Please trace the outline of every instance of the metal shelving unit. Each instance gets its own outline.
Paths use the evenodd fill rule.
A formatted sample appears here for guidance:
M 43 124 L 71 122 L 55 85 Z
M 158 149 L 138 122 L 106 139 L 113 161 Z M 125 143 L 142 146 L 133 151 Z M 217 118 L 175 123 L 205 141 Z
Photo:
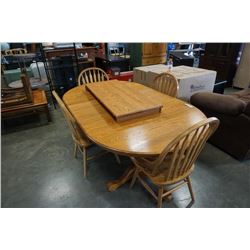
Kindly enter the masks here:
M 85 67 L 91 67 L 94 62 L 84 58 L 79 58 L 79 54 L 74 43 L 72 48 L 70 46 L 71 52 L 67 52 L 68 47 L 58 49 L 60 50 L 65 49 L 65 54 L 58 56 L 50 56 L 50 50 L 45 50 L 41 43 L 40 48 L 48 80 L 50 88 L 50 93 L 54 89 L 61 97 L 67 91 L 73 87 L 77 86 L 77 78 L 80 72 L 83 67 L 83 62 Z M 54 98 L 52 97 L 54 107 L 56 107 Z M 53 49 L 53 51 L 57 51 L 57 49 Z M 51 95 L 52 96 L 52 92 Z

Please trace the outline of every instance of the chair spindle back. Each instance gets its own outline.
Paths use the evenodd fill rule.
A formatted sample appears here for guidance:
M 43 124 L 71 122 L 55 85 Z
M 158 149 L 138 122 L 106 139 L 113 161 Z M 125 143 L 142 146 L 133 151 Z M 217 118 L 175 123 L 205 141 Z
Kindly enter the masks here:
M 78 79 L 78 85 L 83 85 L 81 84 L 89 83 L 105 81 L 109 80 L 109 78 L 105 71 L 102 70 L 102 69 L 94 67 L 90 68 L 88 68 L 84 70 L 79 74 Z
M 190 172 L 192 167 L 194 163 L 204 146 L 209 137 L 212 135 L 219 125 L 219 120 L 213 117 L 212 118 L 206 119 L 196 124 L 173 140 L 163 151 L 155 161 L 154 163 L 154 167 L 151 174 L 154 176 L 159 175 L 164 176 L 164 181 L 169 182 L 182 178 Z M 162 167 L 167 159 L 167 167 Z
M 168 72 L 166 73 L 159 74 L 155 79 L 151 87 L 163 93 L 176 98 L 178 89 L 179 88 L 178 81 L 173 74 L 172 74 Z

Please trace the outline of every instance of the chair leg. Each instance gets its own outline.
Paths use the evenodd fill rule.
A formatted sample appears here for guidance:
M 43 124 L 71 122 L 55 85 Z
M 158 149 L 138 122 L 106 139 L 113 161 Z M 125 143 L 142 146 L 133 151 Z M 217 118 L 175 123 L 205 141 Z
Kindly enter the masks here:
M 119 156 L 116 154 L 114 154 L 117 162 L 120 166 L 121 164 L 121 162 Z
M 84 177 L 88 176 L 87 175 L 87 152 L 86 148 L 83 147 L 83 169 Z
M 77 152 L 78 146 L 75 142 L 74 147 L 74 157 L 77 158 Z
M 187 179 L 187 183 L 191 197 L 193 202 L 195 201 L 194 196 L 194 194 L 192 188 L 190 177 L 188 175 Z
M 133 175 L 132 180 L 130 184 L 130 189 L 133 187 L 138 175 L 138 171 L 139 172 L 137 167 Z
M 163 191 L 163 187 L 159 187 L 158 192 L 158 202 L 157 207 L 160 208 L 162 207 L 162 199 Z

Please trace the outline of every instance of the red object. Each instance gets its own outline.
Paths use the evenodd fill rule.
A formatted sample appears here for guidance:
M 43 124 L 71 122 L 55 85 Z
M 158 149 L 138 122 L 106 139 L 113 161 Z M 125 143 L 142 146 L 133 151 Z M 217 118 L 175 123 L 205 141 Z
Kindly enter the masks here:
M 115 79 L 123 81 L 133 81 L 133 71 L 127 71 L 123 72 L 120 72 L 120 75 L 115 76 L 111 75 L 109 75 L 109 79 L 111 80 Z
M 100 54 L 106 55 L 105 54 L 105 44 L 103 43 L 99 43 L 99 50 Z

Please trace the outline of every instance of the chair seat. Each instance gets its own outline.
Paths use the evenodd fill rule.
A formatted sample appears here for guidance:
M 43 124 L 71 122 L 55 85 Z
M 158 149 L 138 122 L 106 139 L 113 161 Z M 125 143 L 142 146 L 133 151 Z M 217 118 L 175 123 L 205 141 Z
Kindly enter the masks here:
M 161 165 L 158 169 L 158 171 L 154 173 L 154 175 L 150 174 L 153 172 L 154 164 L 153 162 L 157 159 L 157 156 L 155 157 L 137 158 L 136 161 L 139 166 L 143 166 L 142 171 L 155 182 L 155 184 L 163 185 L 172 184 L 179 181 L 179 179 L 182 179 L 186 177 L 186 176 L 180 176 L 172 181 L 167 181 L 166 183 L 166 179 L 165 175 L 161 174 L 158 173 L 162 172 L 166 172 L 170 165 L 170 162 L 172 158 L 174 149 L 173 147 L 169 152 L 168 154 Z M 184 141 L 184 139 L 182 139 L 178 147 L 180 148 L 183 147 Z M 191 138 L 187 138 L 188 144 L 191 142 Z M 192 171 L 192 170 L 189 173 L 188 171 L 187 177 Z M 179 156 L 176 157 L 179 158 Z
M 78 145 L 86 148 L 92 146 L 90 145 L 94 145 L 93 144 L 88 138 L 82 137 L 78 139 L 75 138 L 73 134 L 72 135 L 73 139 Z
M 178 178 L 172 179 L 174 180 L 168 181 L 166 179 L 166 175 L 164 174 L 169 167 L 170 165 L 170 161 L 172 157 L 172 153 L 170 153 L 165 159 L 156 173 L 152 174 L 154 166 L 149 162 L 157 158 L 152 157 L 146 158 L 141 158 L 135 161 L 141 166 L 143 166 L 143 168 L 141 168 L 142 172 L 150 178 L 155 184 L 160 185 L 166 185 L 173 184 L 182 180 L 188 176 L 190 175 L 194 168 L 194 164 L 187 173 L 184 174 L 186 175 L 178 175 Z
M 176 178 L 170 181 L 166 181 L 166 177 L 162 173 L 156 176 L 153 176 L 149 175 L 149 176 L 153 182 L 154 183 L 157 185 L 169 185 L 174 184 L 181 181 L 190 175 L 194 168 L 194 165 L 193 165 L 188 172 L 187 171 L 184 175 L 180 175 Z

